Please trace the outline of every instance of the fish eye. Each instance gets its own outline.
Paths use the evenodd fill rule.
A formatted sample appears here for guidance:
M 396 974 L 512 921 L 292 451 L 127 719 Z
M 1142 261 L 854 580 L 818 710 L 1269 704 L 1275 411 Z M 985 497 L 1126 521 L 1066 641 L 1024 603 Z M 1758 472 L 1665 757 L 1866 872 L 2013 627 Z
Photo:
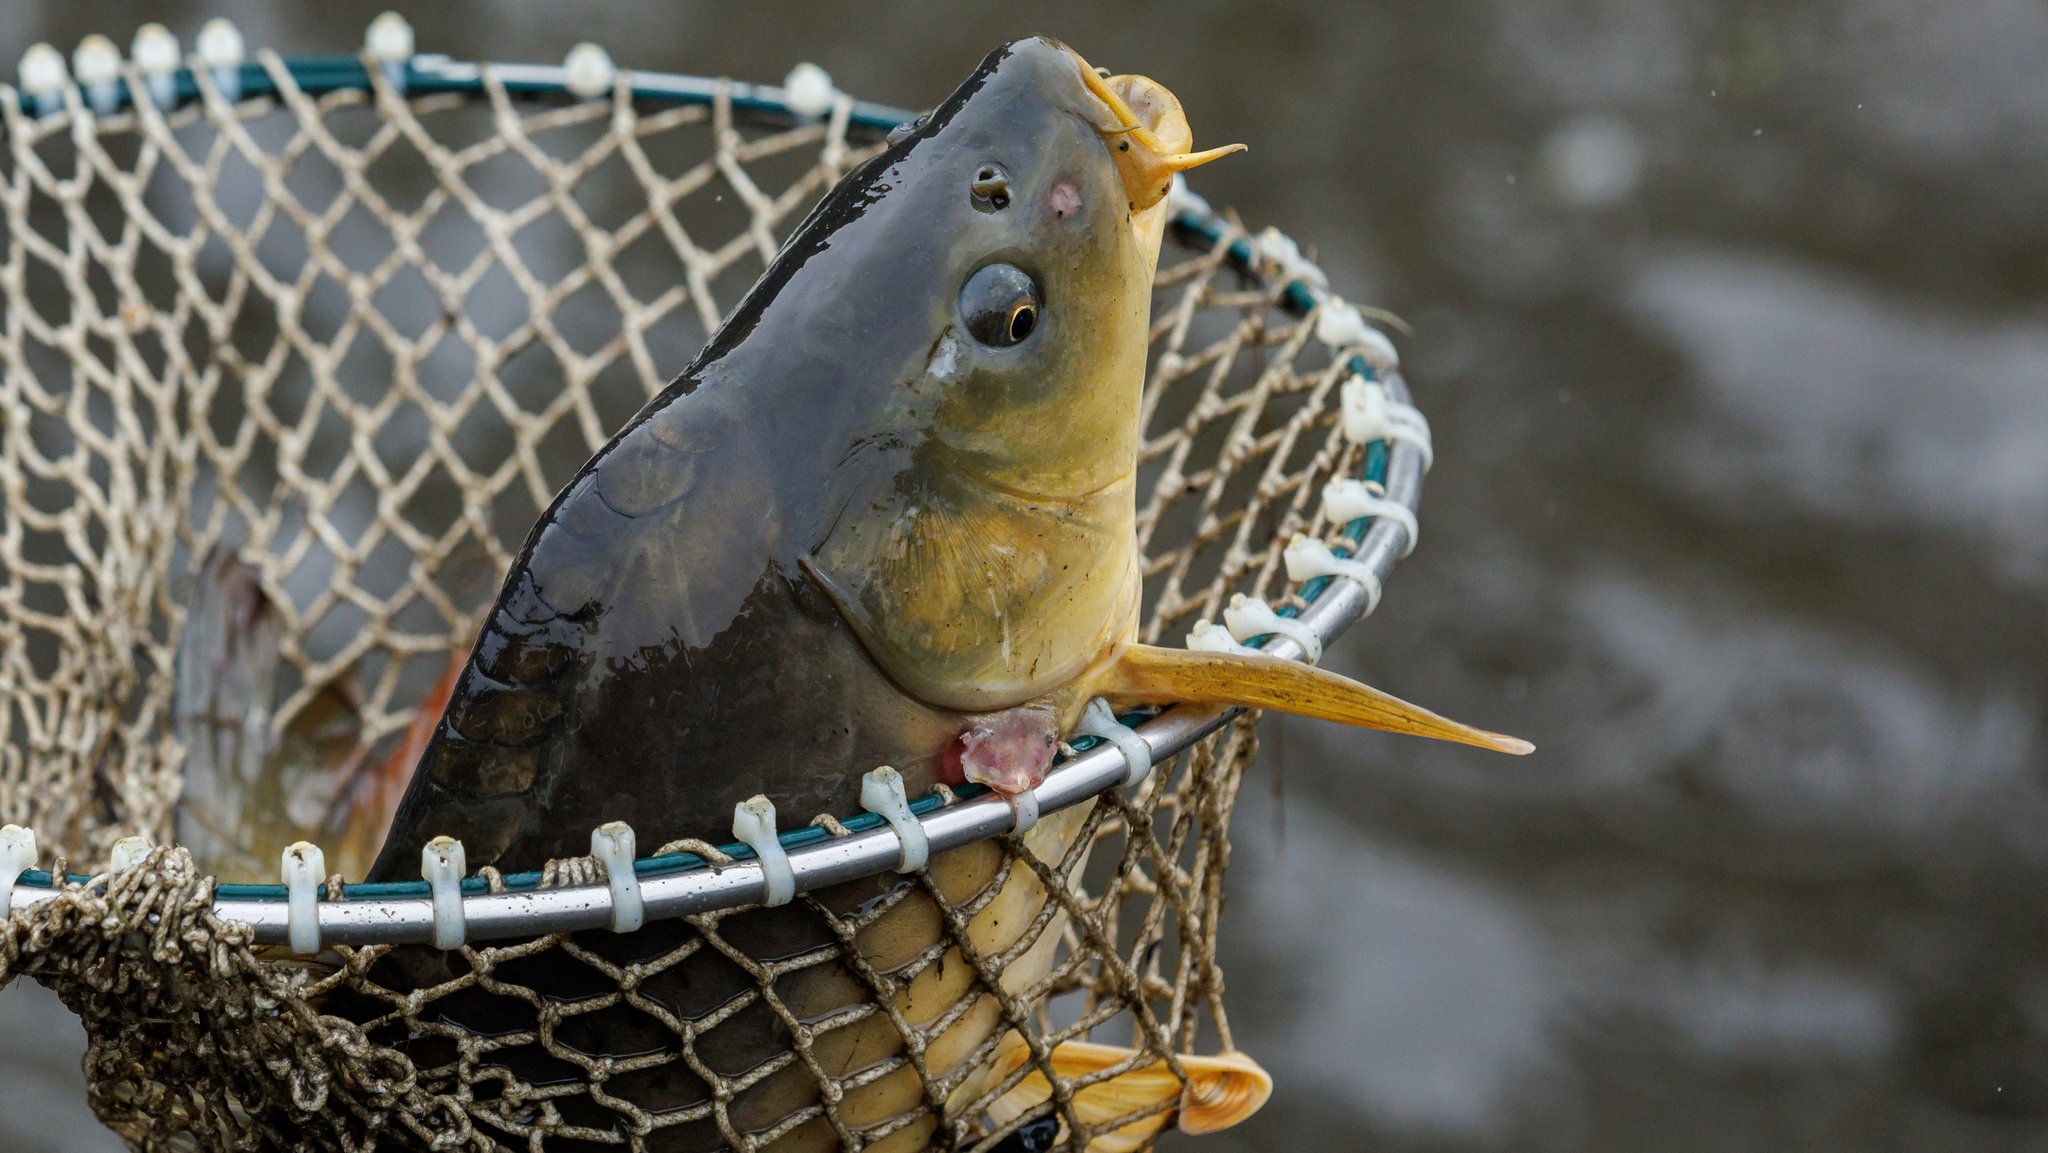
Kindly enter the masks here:
M 960 312 L 969 333 L 982 344 L 999 348 L 1011 347 L 1028 339 L 1039 325 L 1042 304 L 1038 287 L 1030 275 L 1013 264 L 995 263 L 983 267 L 970 276 L 960 293 Z
M 1009 178 L 1005 170 L 999 165 L 988 163 L 979 167 L 971 184 L 971 191 L 978 207 L 985 205 L 998 210 L 1005 208 L 1010 204 Z

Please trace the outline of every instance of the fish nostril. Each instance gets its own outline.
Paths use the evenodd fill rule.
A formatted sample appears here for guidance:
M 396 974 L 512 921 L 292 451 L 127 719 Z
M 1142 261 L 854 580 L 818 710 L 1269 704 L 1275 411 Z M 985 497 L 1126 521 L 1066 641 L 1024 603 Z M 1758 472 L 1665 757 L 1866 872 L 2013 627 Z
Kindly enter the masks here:
M 1007 207 L 1010 202 L 1010 187 L 1008 175 L 999 165 L 985 164 L 979 168 L 971 184 L 971 192 L 976 200 L 999 210 Z

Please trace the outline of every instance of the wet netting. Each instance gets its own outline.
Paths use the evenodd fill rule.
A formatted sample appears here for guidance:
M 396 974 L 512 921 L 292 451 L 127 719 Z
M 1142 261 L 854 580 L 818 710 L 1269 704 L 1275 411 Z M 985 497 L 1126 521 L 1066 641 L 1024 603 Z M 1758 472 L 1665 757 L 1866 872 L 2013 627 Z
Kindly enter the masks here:
M 135 1149 L 970 1149 L 1146 1147 L 1163 1131 L 1218 1127 L 1256 1078 L 1239 1075 L 1216 950 L 1233 801 L 1256 742 L 1249 714 L 1226 718 L 1137 783 L 1048 814 L 1034 827 L 935 854 L 929 868 L 800 893 L 781 908 L 710 908 L 625 931 L 548 932 L 460 944 L 331 944 L 298 956 L 215 905 L 230 894 L 176 845 L 183 769 L 197 735 L 179 689 L 181 631 L 209 558 L 233 556 L 252 570 L 279 654 L 239 732 L 256 749 L 308 733 L 346 768 L 395 749 L 452 652 L 466 648 L 515 548 L 557 487 L 693 354 L 819 195 L 876 147 L 895 117 L 796 76 L 782 89 L 608 72 L 599 57 L 552 69 L 457 65 L 438 58 L 197 60 L 148 73 L 128 61 L 97 85 L 80 50 L 78 82 L 0 90 L 0 296 L 0 818 L 34 830 L 39 847 L 0 865 L 15 910 L 0 931 L 0 982 L 25 975 L 51 988 L 84 1020 L 92 1106 Z M 1257 237 L 1183 192 L 1157 281 L 1140 486 L 1147 639 L 1175 644 L 1243 592 L 1290 616 L 1344 582 L 1291 578 L 1281 547 L 1299 532 L 1360 558 L 1369 518 L 1333 523 L 1322 502 L 1331 477 L 1380 479 L 1413 448 L 1345 432 L 1339 395 L 1349 386 L 1405 409 L 1389 350 L 1278 236 Z M 344 789 L 336 770 L 268 799 L 316 832 Z M 765 917 L 805 922 L 813 946 L 778 956 L 752 950 Z M 604 885 L 606 869 L 590 858 L 557 862 L 526 888 Z M 784 823 L 826 840 L 855 835 L 854 814 L 784 814 Z M 1136 1051 L 1082 1074 L 1056 1058 L 1092 1042 Z M 655 973 L 693 965 L 688 1004 L 643 991 Z M 722 866 L 745 850 L 693 842 L 662 847 Z M 322 905 L 367 897 L 331 878 Z M 519 887 L 485 869 L 472 893 Z

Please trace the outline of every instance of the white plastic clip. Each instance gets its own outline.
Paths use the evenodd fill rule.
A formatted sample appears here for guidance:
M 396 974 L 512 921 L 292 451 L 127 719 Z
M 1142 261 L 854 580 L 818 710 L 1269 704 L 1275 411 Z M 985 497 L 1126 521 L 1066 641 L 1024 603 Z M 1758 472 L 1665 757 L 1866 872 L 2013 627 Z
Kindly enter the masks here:
M 1020 837 L 1030 831 L 1040 820 L 1040 803 L 1035 789 L 1027 789 L 1021 792 L 1005 798 L 1013 814 L 1011 833 Z
M 1261 651 L 1241 644 L 1223 627 L 1204 618 L 1197 620 L 1186 637 L 1185 646 L 1192 651 L 1200 651 L 1234 653 L 1250 655 L 1263 655 Z
M 864 774 L 860 802 L 862 808 L 883 818 L 895 831 L 901 847 L 901 859 L 895 871 L 909 874 L 924 867 L 929 857 L 929 842 L 922 825 L 911 810 L 904 783 L 899 773 L 893 767 L 884 765 Z
M 38 42 L 30 46 L 23 52 L 17 71 L 20 87 L 30 98 L 37 116 L 49 116 L 63 107 L 63 92 L 69 81 L 68 69 L 62 54 L 48 43 Z
M 363 52 L 365 58 L 376 65 L 388 83 L 401 92 L 405 87 L 405 65 L 415 54 L 415 34 L 411 25 L 397 12 L 387 10 L 374 18 L 366 28 Z
M 1127 767 L 1122 783 L 1126 787 L 1141 783 L 1151 772 L 1153 765 L 1152 751 L 1145 739 L 1134 730 L 1120 722 L 1106 701 L 1098 697 L 1088 702 L 1076 727 L 1077 733 L 1096 737 L 1111 744 L 1125 756 Z
M 461 841 L 442 835 L 429 840 L 422 850 L 422 877 L 429 885 L 432 899 L 433 921 L 431 943 L 436 949 L 453 950 L 462 947 L 466 934 L 466 917 L 459 885 L 466 872 L 466 853 Z
M 1322 641 L 1317 631 L 1300 620 L 1281 616 L 1264 600 L 1239 593 L 1233 595 L 1223 612 L 1225 626 L 1239 642 L 1248 642 L 1253 637 L 1275 634 L 1290 638 L 1300 645 L 1307 663 L 1316 664 L 1322 653 Z
M 565 88 L 575 97 L 587 100 L 604 96 L 612 90 L 617 78 L 617 68 L 608 53 L 598 44 L 582 41 L 571 48 L 564 60 Z
M 35 865 L 38 859 L 38 848 L 33 830 L 13 824 L 0 826 L 0 920 L 5 920 L 10 909 L 13 889 L 22 873 Z
M 1402 551 L 1404 557 L 1412 553 L 1419 539 L 1419 525 L 1412 509 L 1387 497 L 1366 482 L 1353 478 L 1338 478 L 1326 484 L 1323 491 L 1323 512 L 1333 524 L 1342 525 L 1363 517 L 1391 520 L 1402 528 L 1406 535 Z
M 1291 582 L 1303 583 L 1325 576 L 1350 579 L 1363 586 L 1367 595 L 1366 615 L 1375 610 L 1382 594 L 1382 584 L 1376 573 L 1362 561 L 1337 555 L 1327 543 L 1296 533 L 1283 551 L 1283 559 Z
M 1328 285 L 1327 275 L 1304 256 L 1295 240 L 1269 225 L 1253 241 L 1260 261 L 1277 266 L 1286 279 L 1304 282 L 1319 290 L 1327 291 Z
M 74 50 L 72 61 L 73 74 L 85 91 L 87 101 L 97 116 L 111 116 L 119 110 L 121 99 L 120 82 L 121 56 L 118 48 L 111 39 L 95 32 L 84 37 Z
M 1334 350 L 1355 349 L 1375 368 L 1390 369 L 1399 365 L 1398 353 L 1391 341 L 1383 332 L 1367 323 L 1362 312 L 1355 306 L 1336 296 L 1325 299 L 1318 312 L 1316 333 L 1317 339 Z
M 195 54 L 206 69 L 223 98 L 231 102 L 239 100 L 241 95 L 240 68 L 246 57 L 245 41 L 239 29 L 227 18 L 217 17 L 207 21 L 201 28 L 195 40 Z
M 778 839 L 775 806 L 765 795 L 757 795 L 735 806 L 733 828 L 734 838 L 747 844 L 754 852 L 763 872 L 764 888 L 763 905 L 777 907 L 793 900 L 795 889 L 794 873 L 787 856 Z
M 1425 472 L 1433 465 L 1433 450 L 1428 422 L 1420 410 L 1411 405 L 1394 401 L 1381 383 L 1353 374 L 1340 389 L 1340 410 L 1341 430 L 1346 439 L 1356 444 L 1377 440 L 1401 441 L 1411 444 L 1421 452 Z
M 790 70 L 783 82 L 784 102 L 792 114 L 803 119 L 813 119 L 824 116 L 831 108 L 837 92 L 829 73 L 818 64 L 803 61 Z
M 1182 173 L 1175 173 L 1171 182 L 1167 199 L 1169 217 L 1191 216 L 1204 221 L 1214 216 L 1214 211 L 1206 199 L 1193 192 Z
M 326 872 L 324 853 L 318 846 L 306 841 L 298 841 L 283 850 L 281 862 L 282 881 L 287 892 L 287 915 L 288 945 L 295 954 L 312 955 L 319 951 L 321 938 L 317 905 L 319 889 Z
M 145 837 L 136 835 L 122 838 L 116 841 L 110 850 L 109 863 L 109 872 L 123 872 L 133 867 L 147 857 L 154 845 Z
M 636 850 L 636 834 L 627 822 L 615 821 L 597 827 L 591 833 L 591 856 L 599 861 L 605 868 L 612 906 L 610 928 L 615 933 L 634 932 L 644 925 L 644 904 L 634 865 Z
M 162 23 L 150 22 L 140 26 L 131 42 L 130 55 L 142 77 L 151 101 L 160 108 L 169 108 L 176 100 L 175 72 L 181 65 L 181 50 L 177 38 Z

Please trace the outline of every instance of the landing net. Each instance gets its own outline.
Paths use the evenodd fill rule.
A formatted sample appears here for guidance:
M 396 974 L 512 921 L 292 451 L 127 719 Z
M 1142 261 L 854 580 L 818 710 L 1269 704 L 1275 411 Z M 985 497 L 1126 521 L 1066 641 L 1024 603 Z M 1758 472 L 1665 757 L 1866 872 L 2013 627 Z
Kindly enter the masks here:
M 201 566 L 224 548 L 252 565 L 279 617 L 282 664 L 264 731 L 273 739 L 323 709 L 377 757 L 395 744 L 453 649 L 467 646 L 515 547 L 558 486 L 693 354 L 815 200 L 901 117 L 793 77 L 787 90 L 605 71 L 590 55 L 564 69 L 456 64 L 438 58 L 201 60 L 94 84 L 81 52 L 79 83 L 0 93 L 0 299 L 0 819 L 35 829 L 41 849 L 0 932 L 0 982 L 25 974 L 55 990 L 86 1024 L 91 1104 L 134 1148 L 989 1149 L 1052 1117 L 1065 1148 L 1142 1148 L 1189 1112 L 1178 1098 L 1109 1112 L 1085 1090 L 1135 1068 L 1234 1049 L 1216 951 L 1233 800 L 1256 744 L 1250 715 L 1231 718 L 1131 787 L 1069 811 L 1076 835 L 1046 858 L 1010 834 L 969 849 L 1002 856 L 995 883 L 956 893 L 921 871 L 855 909 L 809 892 L 779 912 L 811 919 L 817 947 L 779 958 L 749 953 L 746 910 L 712 909 L 624 934 L 554 933 L 462 945 L 436 985 L 391 980 L 392 944 L 342 945 L 299 959 L 216 910 L 217 888 L 172 841 L 185 752 L 175 726 L 179 635 Z M 1371 404 L 1406 406 L 1389 348 L 1277 235 L 1256 236 L 1182 192 L 1156 288 L 1140 479 L 1147 641 L 1175 644 L 1243 592 L 1288 615 L 1347 596 L 1332 633 L 1376 600 L 1357 581 L 1290 578 L 1282 547 L 1303 532 L 1381 577 L 1407 538 L 1399 524 L 1324 508 L 1326 481 L 1367 477 L 1412 506 L 1426 449 L 1375 424 Z M 905 904 L 929 916 L 933 945 L 882 965 L 863 932 Z M 661 1004 L 638 991 L 655 972 L 687 962 L 719 973 L 705 1005 Z M 1139 1056 L 1078 1081 L 1053 1066 L 1051 1049 L 1077 1039 L 1136 1046 Z M 781 995 L 794 974 L 836 969 L 849 1001 L 820 1019 Z M 587 1037 L 626 1030 L 656 1039 L 633 1056 L 592 1056 Z M 587 858 L 553 865 L 537 885 L 603 884 L 604 870 Z M 450 1023 L 479 999 L 499 1005 L 504 1030 L 483 1035 Z M 986 921 L 1020 891 L 1026 916 L 998 933 Z M 113 868 L 117 840 L 139 835 L 158 847 Z M 1052 958 L 1039 979 L 1017 981 L 1024 955 Z M 849 835 L 845 814 L 821 814 L 823 837 Z M 507 881 L 486 870 L 471 889 L 499 892 Z M 716 862 L 731 846 L 685 846 Z

